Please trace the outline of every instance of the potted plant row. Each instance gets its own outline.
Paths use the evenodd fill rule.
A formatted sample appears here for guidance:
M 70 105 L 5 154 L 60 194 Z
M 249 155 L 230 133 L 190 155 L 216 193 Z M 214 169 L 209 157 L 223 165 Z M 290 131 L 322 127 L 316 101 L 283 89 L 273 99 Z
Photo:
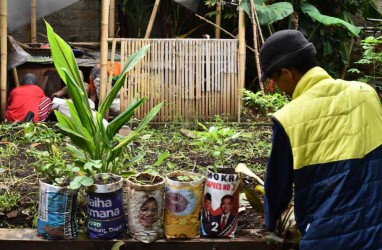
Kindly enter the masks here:
M 105 127 L 103 117 L 125 81 L 126 74 L 145 54 L 149 47 L 145 46 L 129 58 L 115 84 L 97 111 L 93 112 L 90 108 L 77 65 L 70 46 L 55 33 L 50 25 L 46 23 L 49 42 L 55 67 L 68 88 L 72 101 L 67 103 L 71 116 L 69 117 L 55 111 L 59 127 L 72 141 L 65 147 L 71 155 L 73 163 L 68 170 L 71 174 L 66 182 L 70 184 L 63 189 L 73 195 L 72 203 L 75 204 L 75 193 L 82 185 L 88 189 L 88 214 L 87 227 L 90 238 L 115 238 L 124 236 L 126 232 L 126 225 L 123 201 L 123 179 L 120 175 L 127 171 L 128 165 L 121 164 L 118 160 L 123 149 L 139 135 L 158 112 L 162 104 L 155 106 L 140 123 L 136 129 L 132 131 L 120 142 L 114 140 L 117 132 L 132 116 L 134 112 L 147 98 L 134 99 L 124 111 Z M 159 238 L 164 234 L 169 238 L 190 238 L 198 236 L 199 232 L 204 236 L 233 237 L 237 228 L 237 219 L 240 184 L 240 178 L 233 168 L 225 166 L 226 141 L 237 138 L 242 134 L 228 128 L 206 127 L 200 124 L 204 131 L 190 131 L 196 141 L 193 145 L 206 145 L 214 160 L 213 166 L 208 167 L 204 193 L 203 188 L 204 178 L 197 174 L 181 171 L 168 174 L 165 178 L 144 173 L 130 176 L 127 180 L 128 191 L 127 196 L 128 226 L 132 236 L 144 242 L 151 242 Z M 55 220 L 47 220 L 39 232 L 43 235 L 48 232 L 43 230 L 50 226 L 59 230 L 62 225 L 55 225 Z M 38 222 L 42 225 L 43 217 L 41 211 Z M 64 238 L 72 238 L 76 236 L 76 232 Z M 41 198 L 49 192 L 42 191 Z M 65 214 L 63 221 L 68 222 Z M 203 206 L 203 213 L 199 212 Z

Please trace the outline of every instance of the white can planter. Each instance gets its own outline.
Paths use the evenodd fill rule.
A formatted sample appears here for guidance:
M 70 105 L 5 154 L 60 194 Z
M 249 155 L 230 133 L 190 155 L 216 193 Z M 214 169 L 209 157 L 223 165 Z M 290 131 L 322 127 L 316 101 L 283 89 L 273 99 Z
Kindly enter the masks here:
M 127 180 L 128 191 L 127 192 L 127 201 L 128 205 L 127 209 L 128 217 L 128 227 L 131 235 L 134 238 L 145 243 L 149 243 L 163 237 L 163 216 L 164 194 L 165 181 L 163 177 L 159 176 L 155 176 L 148 173 L 141 173 L 130 176 Z M 142 180 L 151 180 L 151 183 L 146 183 Z

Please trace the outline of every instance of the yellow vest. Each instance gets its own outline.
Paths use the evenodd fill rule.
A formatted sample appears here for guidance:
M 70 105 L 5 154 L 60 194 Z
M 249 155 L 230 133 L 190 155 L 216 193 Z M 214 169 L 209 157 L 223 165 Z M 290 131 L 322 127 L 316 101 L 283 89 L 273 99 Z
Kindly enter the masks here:
M 295 170 L 311 165 L 343 160 L 361 158 L 382 144 L 382 109 L 380 100 L 374 89 L 365 83 L 336 80 L 330 77 L 324 69 L 316 67 L 308 71 L 299 81 L 293 94 L 293 100 L 273 115 L 280 122 L 288 136 L 291 144 L 293 156 L 293 166 Z

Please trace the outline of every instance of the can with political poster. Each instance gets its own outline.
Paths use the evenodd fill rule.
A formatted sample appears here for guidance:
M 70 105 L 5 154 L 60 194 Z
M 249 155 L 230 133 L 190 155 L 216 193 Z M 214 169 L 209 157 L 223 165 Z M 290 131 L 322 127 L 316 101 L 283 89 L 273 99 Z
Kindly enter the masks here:
M 207 177 L 204 190 L 203 203 L 203 208 L 201 212 L 201 235 L 211 237 L 211 236 L 224 237 L 234 237 L 237 227 L 238 220 L 237 218 L 239 206 L 240 178 L 239 174 L 237 174 L 233 168 L 218 167 L 215 173 L 212 168 L 208 168 Z

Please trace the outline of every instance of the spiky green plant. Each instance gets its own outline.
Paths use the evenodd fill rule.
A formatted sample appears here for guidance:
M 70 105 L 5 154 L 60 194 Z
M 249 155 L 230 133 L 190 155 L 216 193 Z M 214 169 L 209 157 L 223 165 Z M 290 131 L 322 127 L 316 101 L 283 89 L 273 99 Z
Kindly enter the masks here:
M 144 56 L 149 48 L 149 46 L 145 46 L 129 57 L 123 69 L 114 86 L 99 107 L 98 111 L 92 111 L 89 104 L 87 95 L 82 82 L 77 64 L 71 48 L 63 39 L 54 32 L 52 27 L 46 22 L 47 32 L 54 64 L 60 76 L 68 88 L 68 92 L 72 100 L 67 102 L 71 117 L 66 116 L 56 111 L 55 112 L 58 122 L 58 126 L 64 133 L 70 137 L 73 145 L 70 144 L 66 147 L 74 158 L 76 165 L 80 167 L 81 171 L 80 176 L 76 178 L 75 182 L 71 182 L 71 188 L 75 188 L 81 185 L 87 186 L 93 184 L 93 178 L 96 173 L 111 173 L 118 174 L 125 170 L 124 167 L 117 163 L 118 157 L 121 153 L 124 147 L 134 140 L 147 126 L 160 109 L 163 103 L 161 103 L 155 106 L 144 118 L 135 130 L 134 130 L 121 141 L 117 145 L 114 138 L 122 126 L 128 122 L 133 115 L 135 110 L 141 106 L 145 101 L 146 97 L 139 99 L 134 98 L 125 111 L 120 114 L 105 127 L 103 123 L 103 119 L 112 102 L 123 85 L 127 72 L 133 68 Z M 85 164 L 94 161 L 102 164 Z

